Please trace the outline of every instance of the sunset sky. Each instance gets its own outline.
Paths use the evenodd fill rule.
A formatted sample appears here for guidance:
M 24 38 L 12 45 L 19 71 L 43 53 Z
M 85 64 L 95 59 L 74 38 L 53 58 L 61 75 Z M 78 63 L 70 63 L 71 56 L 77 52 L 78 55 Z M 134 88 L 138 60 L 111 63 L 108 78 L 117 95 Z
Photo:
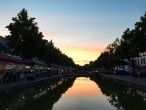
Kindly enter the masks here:
M 135 22 L 139 21 L 141 16 L 143 16 L 146 11 L 146 0 L 0 0 L 0 36 L 4 36 L 9 34 L 8 30 L 5 27 L 11 22 L 12 22 L 11 18 L 16 16 L 24 7 L 28 12 L 29 17 L 34 17 L 37 19 L 34 21 L 38 22 L 39 31 L 43 32 L 44 38 L 50 41 L 52 39 L 53 43 L 64 53 L 73 59 L 77 65 L 78 64 L 83 65 L 91 61 L 95 60 L 106 47 L 106 46 L 114 41 L 117 37 L 120 38 L 123 32 L 128 28 L 133 29 Z

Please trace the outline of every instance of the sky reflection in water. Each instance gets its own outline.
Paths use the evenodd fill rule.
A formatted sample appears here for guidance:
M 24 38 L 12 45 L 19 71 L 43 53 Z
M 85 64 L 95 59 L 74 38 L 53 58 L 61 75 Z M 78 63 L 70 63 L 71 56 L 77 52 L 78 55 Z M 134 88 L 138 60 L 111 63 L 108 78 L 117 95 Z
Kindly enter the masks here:
M 7 92 L 2 95 L 1 93 L 0 98 L 0 110 L 146 110 L 146 92 L 140 91 L 142 90 L 135 89 L 127 85 L 127 86 L 122 84 L 105 78 L 98 77 L 94 77 L 86 78 L 82 77 L 76 78 L 58 78 L 50 79 L 49 82 L 45 82 L 43 83 L 41 82 L 35 86 L 22 91 L 15 91 Z M 52 90 L 47 91 L 49 90 L 47 89 L 55 86 L 57 87 Z
M 92 81 L 88 78 L 81 77 L 76 79 L 72 87 L 73 88 L 68 89 L 66 93 L 65 91 L 65 94 L 63 94 L 60 100 L 54 105 L 53 110 L 98 110 L 96 109 L 103 110 L 116 110 L 116 108 L 109 103 L 107 99 L 108 99 L 107 97 L 103 95 L 96 83 Z

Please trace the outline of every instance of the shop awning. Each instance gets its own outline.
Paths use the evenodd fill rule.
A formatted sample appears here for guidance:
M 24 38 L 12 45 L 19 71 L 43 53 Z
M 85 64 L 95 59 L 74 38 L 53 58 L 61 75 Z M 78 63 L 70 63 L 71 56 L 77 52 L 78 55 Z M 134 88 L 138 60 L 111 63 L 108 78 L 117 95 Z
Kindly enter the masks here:
M 18 64 L 23 64 L 27 63 L 23 60 L 19 58 L 17 58 L 13 56 L 8 55 L 3 53 L 0 53 L 0 62 L 4 62 Z

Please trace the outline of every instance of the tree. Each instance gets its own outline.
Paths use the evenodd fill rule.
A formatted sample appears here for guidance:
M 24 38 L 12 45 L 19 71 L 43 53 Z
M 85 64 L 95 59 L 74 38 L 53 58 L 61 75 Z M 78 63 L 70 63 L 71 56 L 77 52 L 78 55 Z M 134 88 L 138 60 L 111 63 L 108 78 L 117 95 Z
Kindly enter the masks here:
M 66 55 L 61 52 L 60 49 L 55 47 L 53 41 L 52 40 L 48 42 L 47 41 L 45 48 L 45 53 L 47 53 L 42 56 L 46 59 L 44 60 L 51 63 L 55 63 L 59 65 L 70 66 L 76 67 L 75 66 L 75 64 L 73 60 L 71 59 L 73 58 L 70 58 Z
M 31 58 L 38 57 L 40 54 L 40 45 L 42 44 L 42 40 L 43 36 L 41 32 L 39 32 L 39 29 L 37 25 L 37 22 L 34 22 L 35 18 L 32 18 L 28 16 L 27 10 L 23 9 L 17 14 L 17 17 L 13 17 L 12 20 L 13 22 L 11 23 L 7 26 L 5 27 L 10 31 L 10 35 L 6 36 L 7 42 L 8 40 L 8 45 L 11 49 L 13 53 L 22 57 L 25 59 L 26 58 Z
M 129 64 L 132 68 L 132 73 L 135 73 L 135 57 L 138 57 L 140 53 L 142 53 L 146 51 L 146 12 L 140 19 L 140 21 L 135 23 L 135 29 L 130 30 L 128 27 L 125 31 L 124 31 L 122 36 L 120 40 L 118 39 L 116 39 L 113 43 L 108 45 L 105 52 L 101 53 L 97 60 L 93 61 L 90 65 L 90 67 L 104 68 L 107 69 L 111 68 L 117 65 L 120 66 L 122 65 L 124 70 L 124 65 L 127 64 Z
M 134 46 L 133 44 L 134 48 L 134 51 L 137 52 L 145 52 L 146 50 L 146 14 L 145 12 L 144 16 L 141 17 L 139 22 L 136 22 L 135 25 L 135 36 L 133 40 L 134 42 Z
M 37 22 L 34 22 L 35 18 L 32 18 L 28 16 L 27 10 L 23 9 L 18 13 L 17 17 L 13 17 L 12 20 L 13 22 L 6 26 L 10 32 L 10 35 L 6 36 L 7 42 L 8 40 L 8 45 L 12 51 L 13 54 L 18 55 L 25 59 L 29 59 L 37 57 L 38 59 L 52 63 L 55 63 L 60 65 L 71 66 L 75 66 L 75 64 L 71 58 L 70 58 L 66 55 L 62 53 L 59 49 L 55 47 L 53 42 L 52 41 L 52 40 L 48 42 L 49 41 L 42 38 L 44 37 L 40 31 L 39 33 L 39 27 L 37 26 Z

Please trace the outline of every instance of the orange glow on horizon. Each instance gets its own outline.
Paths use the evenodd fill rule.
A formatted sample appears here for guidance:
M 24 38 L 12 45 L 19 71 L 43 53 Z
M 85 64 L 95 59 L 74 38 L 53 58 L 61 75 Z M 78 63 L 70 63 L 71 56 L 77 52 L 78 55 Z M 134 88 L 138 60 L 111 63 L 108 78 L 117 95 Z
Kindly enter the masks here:
M 90 61 L 95 61 L 104 49 L 104 46 L 100 46 L 90 47 L 90 46 L 85 48 L 80 46 L 80 44 L 78 47 L 66 46 L 67 47 L 63 46 L 63 48 L 62 45 L 57 46 L 60 47 L 62 47 L 60 48 L 62 52 L 66 54 L 68 56 L 72 58 L 75 63 L 80 65 L 82 66 L 86 64 L 89 64 Z
M 86 64 L 89 64 L 90 61 L 95 61 L 103 50 L 104 50 L 105 46 L 104 44 L 100 44 L 88 42 L 75 42 L 74 44 L 74 40 L 72 43 L 72 41 L 68 41 L 64 42 L 64 41 L 61 42 L 57 40 L 55 42 L 53 39 L 53 42 L 57 48 L 59 48 L 62 52 L 63 53 L 67 55 L 67 56 L 72 58 L 76 65 L 77 64 L 78 64 L 82 66 Z M 57 35 L 54 33 L 49 33 L 51 34 L 47 36 L 52 36 L 54 39 L 54 36 L 58 38 L 62 37 L 60 38 L 64 39 L 66 38 L 61 38 L 64 36 L 62 35 Z M 4 30 L 6 31 L 2 31 L 1 35 L 4 37 L 9 34 L 8 30 Z M 78 33 L 66 33 L 69 34 L 80 34 Z M 51 41 L 47 38 L 49 37 L 44 37 L 44 39 L 48 39 L 46 40 Z M 60 37 L 57 37 L 58 36 Z
M 73 58 L 74 62 L 77 64 L 81 65 L 88 64 L 90 60 L 91 61 L 96 60 L 98 56 L 98 52 L 94 51 L 86 50 L 64 50 L 63 52 L 70 57 Z
M 80 38 L 78 42 L 77 40 L 79 35 L 81 39 L 84 35 L 86 35 L 86 31 L 85 33 L 75 32 L 59 32 L 61 33 L 57 32 L 53 33 L 54 32 L 48 32 L 44 34 L 47 36 L 44 38 L 49 39 L 50 37 L 52 38 L 54 43 L 56 47 L 60 49 L 62 52 L 63 53 L 67 55 L 67 56 L 72 58 L 76 65 L 77 64 L 78 64 L 82 66 L 86 64 L 89 64 L 90 61 L 95 61 L 101 53 L 102 52 L 103 52 L 106 46 L 106 44 L 101 43 L 97 43 L 95 40 L 95 42 L 90 39 L 89 40 L 85 39 L 83 39 L 83 43 Z M 68 37 L 69 36 L 71 37 Z

